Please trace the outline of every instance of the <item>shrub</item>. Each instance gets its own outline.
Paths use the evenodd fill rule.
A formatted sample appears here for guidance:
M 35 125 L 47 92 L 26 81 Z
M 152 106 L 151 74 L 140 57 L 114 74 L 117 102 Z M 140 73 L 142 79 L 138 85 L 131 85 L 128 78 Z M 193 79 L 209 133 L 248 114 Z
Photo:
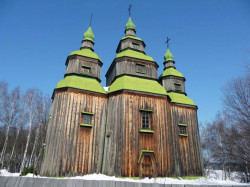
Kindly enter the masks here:
M 21 172 L 21 176 L 24 176 L 28 174 L 28 173 L 32 173 L 36 175 L 37 175 L 37 171 L 35 170 L 33 166 L 32 166 L 28 168 L 26 168 Z

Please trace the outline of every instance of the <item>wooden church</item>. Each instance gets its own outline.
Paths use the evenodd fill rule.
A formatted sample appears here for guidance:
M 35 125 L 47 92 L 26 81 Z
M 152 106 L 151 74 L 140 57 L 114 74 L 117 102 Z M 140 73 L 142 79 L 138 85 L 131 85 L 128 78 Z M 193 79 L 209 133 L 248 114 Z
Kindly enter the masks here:
M 80 50 L 74 51 L 68 56 L 65 64 L 67 68 L 64 78 L 59 82 L 54 90 L 52 98 L 51 117 L 48 125 L 46 139 L 46 153 L 40 171 L 41 175 L 50 176 L 72 176 L 96 173 L 101 173 L 112 176 L 133 177 L 141 177 L 200 176 L 204 175 L 197 116 L 197 107 L 192 100 L 188 98 L 185 89 L 185 77 L 176 70 L 172 54 L 168 48 L 164 58 L 164 72 L 157 78 L 157 70 L 159 66 L 152 57 L 146 55 L 144 41 L 140 38 L 135 36 L 136 30 L 130 16 L 125 29 L 125 35 L 120 41 L 116 51 L 117 55 L 111 64 L 106 74 L 106 90 L 100 85 L 101 80 L 100 72 L 103 64 L 100 57 L 94 51 L 94 35 L 90 26 L 84 34 Z

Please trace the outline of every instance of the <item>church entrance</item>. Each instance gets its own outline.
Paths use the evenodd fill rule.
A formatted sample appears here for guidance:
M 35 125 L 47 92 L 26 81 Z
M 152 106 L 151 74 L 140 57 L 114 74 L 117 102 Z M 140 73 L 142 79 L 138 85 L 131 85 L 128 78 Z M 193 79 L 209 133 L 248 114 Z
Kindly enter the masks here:
M 153 153 L 143 153 L 141 157 L 140 164 L 139 162 L 140 167 L 140 171 L 139 172 L 140 178 L 147 178 L 145 177 L 151 178 L 156 177 L 156 162 L 155 157 Z
M 142 164 L 142 178 L 147 178 L 145 177 L 152 178 L 153 176 L 153 169 L 152 162 L 150 156 L 144 156 L 144 160 Z

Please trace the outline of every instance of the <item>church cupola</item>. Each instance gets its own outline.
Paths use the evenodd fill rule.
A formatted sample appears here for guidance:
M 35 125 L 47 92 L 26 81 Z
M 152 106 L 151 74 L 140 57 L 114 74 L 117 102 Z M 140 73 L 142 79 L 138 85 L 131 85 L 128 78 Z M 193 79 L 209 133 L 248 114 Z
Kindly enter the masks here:
M 82 45 L 81 49 L 86 48 L 91 50 L 94 51 L 93 49 L 94 43 L 94 39 L 95 37 L 92 30 L 91 26 L 89 26 L 88 30 L 84 33 L 84 37 L 82 41 Z
M 172 103 L 187 105 L 191 106 L 189 105 L 195 106 L 194 102 L 189 98 L 185 95 L 187 95 L 185 91 L 185 77 L 180 72 L 176 70 L 175 65 L 173 54 L 170 52 L 169 47 L 169 38 L 167 38 L 167 49 L 166 53 L 164 57 L 164 72 L 160 75 L 159 80 L 160 84 L 165 88 L 170 98 Z
M 105 90 L 103 88 L 100 84 L 101 80 L 100 81 L 101 76 L 100 72 L 103 64 L 101 61 L 100 57 L 95 53 L 93 48 L 94 44 L 94 39 L 95 37 L 90 24 L 90 25 L 86 32 L 84 33 L 82 43 L 80 50 L 75 51 L 71 52 L 66 61 L 66 66 L 67 66 L 65 75 L 63 80 L 60 81 L 55 89 L 68 88 L 68 87 L 79 90 L 83 90 L 93 92 L 104 94 L 106 94 Z
M 173 59 L 173 55 L 170 51 L 168 46 L 166 53 L 164 57 L 164 71 L 159 78 L 160 81 L 163 86 L 166 90 L 168 92 L 182 93 L 185 94 L 185 80 L 184 76 L 180 72 L 176 70 L 175 65 L 175 63 Z

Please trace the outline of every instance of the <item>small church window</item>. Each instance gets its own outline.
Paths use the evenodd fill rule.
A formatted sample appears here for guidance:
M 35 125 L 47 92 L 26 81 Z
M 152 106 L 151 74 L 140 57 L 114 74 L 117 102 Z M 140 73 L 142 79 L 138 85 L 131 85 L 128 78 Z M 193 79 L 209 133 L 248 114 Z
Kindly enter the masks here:
M 91 69 L 87 68 L 84 68 L 83 66 L 83 73 L 88 74 L 89 74 L 89 70 Z
M 142 124 L 143 128 L 149 128 L 149 112 L 143 111 L 142 114 L 142 119 L 143 117 Z
M 86 124 L 90 124 L 90 115 L 86 115 L 86 113 L 83 117 L 83 123 Z
M 91 66 L 83 65 L 82 66 L 82 72 L 85 74 L 89 74 L 90 72 Z
M 136 64 L 136 72 L 138 73 L 145 74 L 144 69 L 145 68 L 144 65 L 138 64 Z
M 177 91 L 181 91 L 181 85 L 182 84 L 178 83 L 173 84 L 175 85 L 175 90 Z
M 92 115 L 95 115 L 93 113 L 89 112 L 82 111 L 81 113 L 82 113 L 81 121 L 80 126 L 85 127 L 92 127 L 93 125 L 91 123 L 91 119 Z
M 134 49 L 139 49 L 139 44 L 133 43 L 132 44 Z
M 186 134 L 186 127 L 182 126 L 179 126 L 179 133 L 182 134 Z

